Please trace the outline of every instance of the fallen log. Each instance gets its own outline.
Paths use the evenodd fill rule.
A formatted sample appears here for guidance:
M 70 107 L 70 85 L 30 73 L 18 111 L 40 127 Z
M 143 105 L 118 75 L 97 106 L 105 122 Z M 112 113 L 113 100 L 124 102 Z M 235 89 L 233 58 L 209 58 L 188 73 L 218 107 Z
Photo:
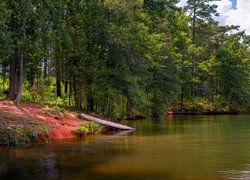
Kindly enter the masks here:
M 127 126 L 116 123 L 101 119 L 93 117 L 83 113 L 80 113 L 79 116 L 88 120 L 90 120 L 95 121 L 95 122 L 105 126 L 107 126 L 123 130 L 134 130 L 136 129 L 128 126 Z

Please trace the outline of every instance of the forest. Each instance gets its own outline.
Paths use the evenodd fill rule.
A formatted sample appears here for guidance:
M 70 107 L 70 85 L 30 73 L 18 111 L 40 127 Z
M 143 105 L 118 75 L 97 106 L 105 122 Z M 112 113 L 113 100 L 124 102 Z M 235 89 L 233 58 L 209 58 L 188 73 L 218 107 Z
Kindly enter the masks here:
M 141 115 L 149 117 L 159 117 L 166 114 L 168 109 L 178 112 L 249 112 L 250 108 L 250 37 L 244 31 L 240 31 L 238 26 L 221 26 L 215 19 L 218 14 L 212 0 L 189 0 L 184 9 L 177 6 L 178 0 L 45 0 L 0 0 L 0 97 L 18 102 L 32 102 L 49 104 L 60 107 L 70 107 L 89 112 L 93 112 L 117 119 Z

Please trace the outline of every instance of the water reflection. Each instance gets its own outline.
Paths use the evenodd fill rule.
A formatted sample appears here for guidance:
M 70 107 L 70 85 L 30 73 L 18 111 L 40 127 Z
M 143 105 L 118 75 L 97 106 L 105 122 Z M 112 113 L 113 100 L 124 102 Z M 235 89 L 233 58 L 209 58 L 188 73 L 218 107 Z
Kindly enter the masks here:
M 224 175 L 224 176 L 226 179 L 235 180 L 249 180 L 250 178 L 250 165 L 246 165 L 246 168 L 243 170 L 229 170 L 220 172 Z
M 46 155 L 40 158 L 39 159 L 39 160 L 42 170 L 41 174 L 45 175 L 43 177 L 44 179 L 48 179 L 53 180 L 58 178 L 58 170 L 56 166 L 57 163 L 55 159 L 54 158 L 55 155 L 51 154 L 47 155 Z
M 84 139 L 66 140 L 58 141 L 50 144 L 36 145 L 19 148 L 12 148 L 0 147 L 1 154 L 0 165 L 0 179 L 33 179 L 34 176 L 37 179 L 56 179 L 76 177 L 86 176 L 88 169 L 92 166 L 105 161 L 110 156 L 128 151 L 128 149 L 125 136 L 134 131 L 123 131 L 115 133 L 111 135 L 103 136 L 89 136 Z M 118 141 L 122 142 L 114 148 L 109 148 L 112 144 Z M 119 138 L 123 138 L 120 141 Z
M 64 140 L 48 144 L 19 148 L 0 148 L 0 179 L 30 179 L 34 177 L 38 179 L 117 179 L 121 180 L 134 179 L 202 179 L 250 179 L 250 116 L 186 116 L 184 117 L 176 117 L 154 121 L 149 120 L 137 121 L 129 121 L 128 125 L 135 127 L 137 131 L 131 132 L 119 132 L 118 134 L 102 136 L 88 136 L 83 139 L 73 140 Z

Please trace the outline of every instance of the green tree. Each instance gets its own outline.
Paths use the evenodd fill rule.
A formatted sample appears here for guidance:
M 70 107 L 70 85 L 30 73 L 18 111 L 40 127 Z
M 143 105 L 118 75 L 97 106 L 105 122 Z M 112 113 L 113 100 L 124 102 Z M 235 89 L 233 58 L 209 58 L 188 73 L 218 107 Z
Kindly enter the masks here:
M 217 9 L 216 11 L 217 5 L 211 4 L 214 0 L 188 0 L 185 9 L 190 15 L 192 18 L 192 25 L 191 29 L 192 33 L 192 43 L 193 45 L 191 54 L 192 60 L 192 70 L 191 68 L 192 75 L 192 79 L 193 83 L 191 85 L 191 96 L 194 98 L 196 95 L 196 90 L 195 84 L 197 76 L 196 73 L 197 65 L 199 62 L 201 58 L 199 57 L 202 53 L 196 54 L 196 53 L 202 50 L 201 49 L 200 47 L 203 47 L 204 41 L 205 43 L 207 42 L 203 40 L 207 37 L 205 31 L 210 31 L 210 30 L 212 26 L 210 25 L 216 25 L 217 23 L 213 18 L 213 16 L 218 16 Z

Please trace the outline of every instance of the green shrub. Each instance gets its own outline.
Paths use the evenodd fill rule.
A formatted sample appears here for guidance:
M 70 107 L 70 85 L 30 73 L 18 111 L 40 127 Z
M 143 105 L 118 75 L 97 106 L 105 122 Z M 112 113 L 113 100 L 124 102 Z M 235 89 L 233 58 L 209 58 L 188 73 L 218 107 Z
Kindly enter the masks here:
M 93 121 L 91 121 L 85 124 L 82 124 L 79 129 L 78 129 L 72 132 L 79 136 L 81 136 L 89 134 L 95 134 L 100 133 L 103 128 L 104 127 L 99 124 Z

